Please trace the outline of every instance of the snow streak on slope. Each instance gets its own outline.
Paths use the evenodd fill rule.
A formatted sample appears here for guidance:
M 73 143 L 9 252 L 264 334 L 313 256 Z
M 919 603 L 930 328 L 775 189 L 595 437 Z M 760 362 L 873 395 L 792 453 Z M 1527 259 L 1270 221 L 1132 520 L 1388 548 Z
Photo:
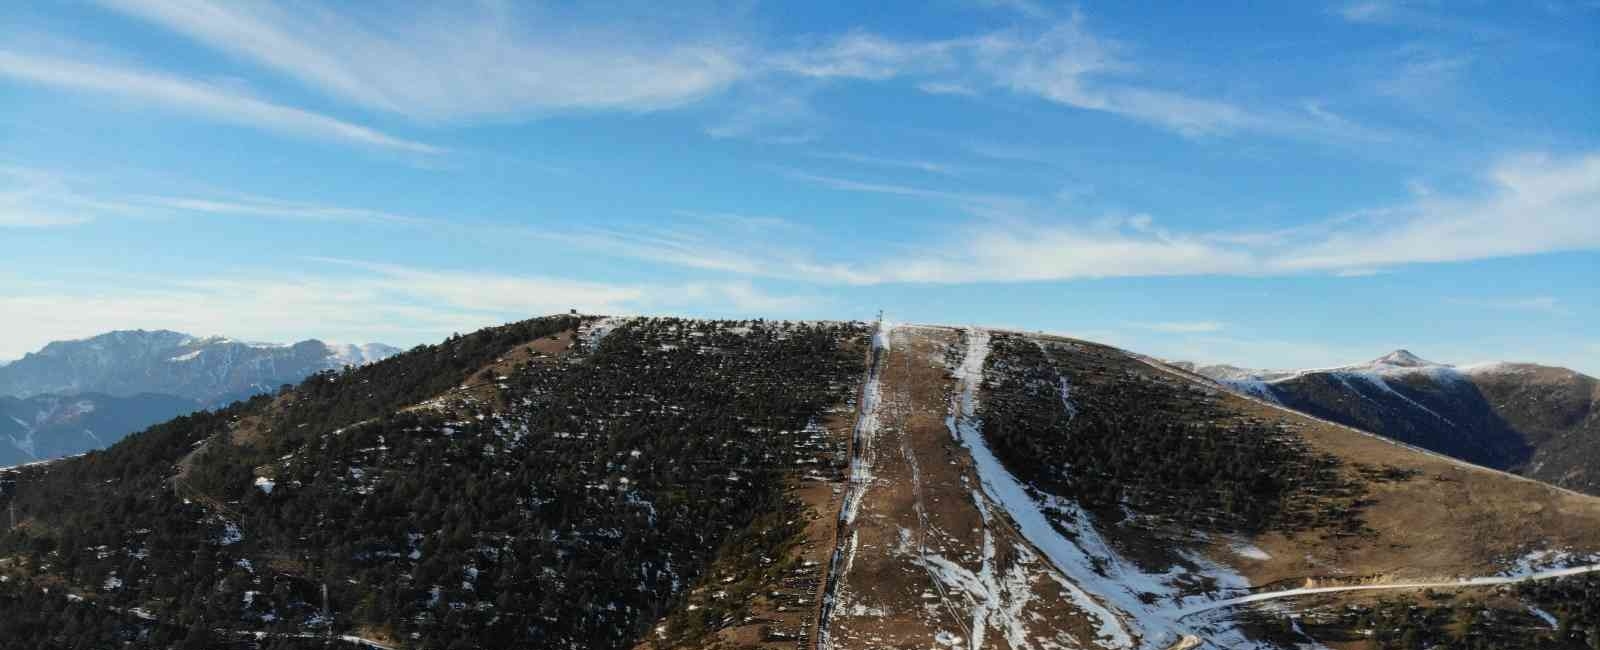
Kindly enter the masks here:
M 1228 648 L 1268 647 L 1247 638 L 1237 627 L 1222 619 L 1196 622 L 1205 639 L 1190 634 L 1190 626 L 1180 622 L 1190 601 L 1209 602 L 1207 597 L 1187 595 L 1181 585 L 1207 578 L 1220 588 L 1230 592 L 1248 589 L 1248 581 L 1233 571 L 1195 554 L 1183 554 L 1191 568 L 1176 566 L 1164 573 L 1149 573 L 1122 557 L 1094 528 L 1091 517 L 1074 502 L 1027 486 L 1004 467 L 983 439 L 981 422 L 975 416 L 975 393 L 982 380 L 982 369 L 988 353 L 988 332 L 969 331 L 967 355 L 957 372 L 962 392 L 962 413 L 950 421 L 951 430 L 971 453 L 986 498 L 1003 507 L 1023 535 L 1061 574 L 1055 577 L 1080 609 L 1098 623 L 1096 644 L 1106 648 L 1165 648 L 1188 643 L 1190 648 L 1206 642 Z M 1070 394 L 1070 386 L 1061 377 L 1063 400 Z M 1068 413 L 1076 413 L 1075 406 L 1066 403 Z M 1059 529 L 1050 515 L 1063 523 Z
M 1318 594 L 1359 591 L 1409 589 L 1441 589 L 1509 585 L 1562 578 L 1596 572 L 1600 572 L 1600 564 L 1589 564 L 1564 568 L 1496 576 L 1465 578 L 1452 581 L 1417 582 L 1289 589 L 1259 593 L 1235 598 L 1202 603 L 1188 607 L 1185 611 L 1184 616 L 1218 609 L 1271 600 Z
M 893 325 L 882 321 L 878 326 L 873 338 L 872 363 L 867 380 L 863 386 L 857 421 L 854 429 L 853 450 L 850 466 L 850 487 L 845 496 L 844 505 L 841 511 L 841 520 L 845 525 L 853 524 L 860 506 L 872 478 L 871 469 L 876 456 L 875 440 L 879 422 L 877 413 L 881 398 L 881 367 L 889 350 L 889 330 Z
M 970 495 L 983 524 L 977 570 L 968 569 L 960 563 L 919 547 L 917 563 L 929 571 L 946 605 L 965 604 L 971 623 L 962 623 L 970 650 L 983 650 L 992 627 L 1009 649 L 1078 647 L 1073 637 L 1030 630 L 1030 624 L 1043 621 L 1039 605 L 1049 606 L 1038 597 L 1040 582 L 1056 583 L 1073 595 L 1080 610 L 1097 605 L 1040 559 L 1029 546 L 1011 541 L 1005 544 L 1011 551 L 1004 560 L 1000 557 L 1001 542 L 996 533 L 1010 530 L 993 517 L 989 499 L 980 490 L 971 490 Z M 966 333 L 967 349 L 959 366 L 952 369 L 957 391 L 951 398 L 945 423 L 952 436 L 959 441 L 962 426 L 975 428 L 976 395 L 983 378 L 983 369 L 988 350 L 988 334 L 980 329 Z
M 849 572 L 857 545 L 856 533 L 852 528 L 872 478 L 871 473 L 872 462 L 875 457 L 874 443 L 879 424 L 877 411 L 881 400 L 881 374 L 889 349 L 891 323 L 880 320 L 873 337 L 868 375 L 863 385 L 851 447 L 850 474 L 840 514 L 839 536 L 826 579 L 817 628 L 817 648 L 824 650 L 832 648 L 829 625 L 833 610 L 837 603 L 837 588 L 841 578 Z
M 1508 479 L 1537 484 L 1545 488 L 1581 498 L 1592 497 L 1577 491 L 1523 476 L 1475 464 L 1444 454 L 1410 444 L 1369 431 L 1292 409 L 1275 400 L 1264 399 L 1251 393 L 1233 391 L 1240 397 L 1291 415 L 1347 431 L 1466 469 L 1498 475 Z M 1125 352 L 1131 358 L 1167 375 L 1200 385 L 1207 385 L 1189 374 L 1153 357 Z

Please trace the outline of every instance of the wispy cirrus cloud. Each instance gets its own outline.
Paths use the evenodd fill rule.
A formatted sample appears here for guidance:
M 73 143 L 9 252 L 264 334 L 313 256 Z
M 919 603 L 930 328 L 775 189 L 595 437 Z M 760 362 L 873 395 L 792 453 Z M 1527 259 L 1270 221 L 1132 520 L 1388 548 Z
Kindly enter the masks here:
M 264 100 L 231 88 L 134 68 L 26 54 L 0 50 L 0 77 L 76 91 L 96 93 L 160 106 L 248 127 L 416 154 L 438 154 L 441 149 L 329 116 Z
M 795 238 L 794 225 L 778 218 L 677 212 L 678 221 L 637 228 L 535 229 L 489 224 L 455 224 L 377 210 L 256 198 L 223 200 L 191 197 L 89 197 L 46 183 L 28 191 L 0 193 L 0 209 L 26 205 L 52 190 L 60 197 L 46 204 L 92 206 L 94 210 L 160 211 L 232 216 L 438 225 L 498 237 L 512 235 L 554 241 L 599 254 L 746 278 L 777 278 L 823 284 L 1032 282 L 1090 278 L 1211 275 L 1249 276 L 1318 273 L 1357 278 L 1410 265 L 1465 261 L 1563 251 L 1600 250 L 1600 153 L 1571 156 L 1523 155 L 1504 158 L 1484 173 L 1481 187 L 1460 193 L 1420 192 L 1409 201 L 1313 221 L 1303 225 L 1258 232 L 1185 231 L 1167 227 L 1148 215 L 1062 217 L 1060 203 L 1040 204 L 1023 197 L 945 190 L 780 169 L 789 178 L 838 191 L 866 193 L 953 206 L 973 218 L 932 239 L 899 241 L 870 258 L 827 258 Z M 1544 309 L 1556 307 L 1535 299 L 1504 308 Z M 72 216 L 86 213 L 41 211 Z
M 1272 107 L 1251 106 L 1168 88 L 1142 76 L 1140 66 L 1129 59 L 1128 46 L 1090 31 L 1081 11 L 1044 21 L 1042 28 L 1010 29 L 941 40 L 900 40 L 860 30 L 772 55 L 765 62 L 769 69 L 812 78 L 874 82 L 909 80 L 925 93 L 974 95 L 996 90 L 1037 98 L 1074 109 L 1107 113 L 1161 127 L 1189 137 L 1219 136 L 1240 132 L 1313 139 L 1385 140 L 1390 135 L 1334 114 L 1319 103 Z
M 1504 159 L 1486 174 L 1484 187 L 1464 195 L 1420 194 L 1409 202 L 1316 220 L 1297 226 L 1257 232 L 1175 230 L 1144 214 L 1063 218 L 1059 203 L 1040 205 L 1024 197 L 963 192 L 780 169 L 792 179 L 838 191 L 868 193 L 952 206 L 973 216 L 966 224 L 953 226 L 948 236 L 917 240 L 901 239 L 871 258 L 826 258 L 794 239 L 791 223 L 767 219 L 739 220 L 736 235 L 729 227 L 657 226 L 641 228 L 521 231 L 525 236 L 553 240 L 599 254 L 748 277 L 789 279 L 822 284 L 868 285 L 902 283 L 958 284 L 1054 281 L 1094 278 L 1215 275 L 1256 276 L 1320 273 L 1351 278 L 1379 275 L 1408 265 L 1463 261 L 1571 250 L 1600 250 L 1600 217 L 1592 206 L 1600 204 L 1600 154 L 1571 157 L 1520 156 Z
M 0 165 L 0 228 L 49 228 L 79 225 L 93 221 L 97 216 L 110 212 L 140 212 L 140 207 L 118 200 L 99 197 L 80 191 L 66 175 L 44 170 L 20 166 Z
M 554 15 L 558 8 L 486 3 L 457 6 L 453 13 L 408 9 L 374 13 L 354 8 L 218 2 L 214 0 L 99 0 L 103 6 L 172 31 L 355 104 L 424 121 L 502 119 L 572 111 L 649 111 L 684 106 L 735 87 L 742 96 L 731 112 L 704 129 L 713 137 L 792 143 L 814 141 L 824 120 L 790 87 L 795 79 L 876 83 L 906 81 L 925 93 L 975 95 L 998 92 L 1039 99 L 1074 109 L 1112 114 L 1196 138 L 1246 132 L 1301 138 L 1381 139 L 1383 133 L 1293 101 L 1285 106 L 1253 105 L 1197 94 L 1149 76 L 1130 55 L 1130 47 L 1091 31 L 1081 11 L 1056 12 L 1031 2 L 997 2 L 1031 18 L 1027 26 L 940 39 L 903 39 L 861 29 L 779 45 L 757 43 L 745 36 L 698 29 L 648 28 L 618 18 L 619 26 L 606 26 Z
M 1508 31 L 1499 25 L 1462 18 L 1459 11 L 1441 11 L 1429 5 L 1434 3 L 1423 3 L 1406 0 L 1355 0 L 1334 6 L 1333 14 L 1350 23 L 1373 25 L 1400 26 L 1435 31 L 1448 31 L 1483 38 L 1504 36 Z
M 1600 248 L 1600 153 L 1573 156 L 1523 155 L 1504 158 L 1484 174 L 1482 187 L 1460 194 L 1422 193 L 1407 202 L 1309 222 L 1305 225 L 1260 232 L 1187 232 L 1165 228 L 1147 215 L 1068 219 L 1021 198 L 975 194 L 788 171 L 789 177 L 843 191 L 874 193 L 957 205 L 978 218 L 944 240 L 905 244 L 915 254 L 887 254 L 883 259 L 828 263 L 807 262 L 801 270 L 817 280 L 864 284 L 905 282 L 946 283 L 1047 281 L 1086 278 L 1197 275 L 1275 275 L 1317 272 L 1347 277 L 1369 276 L 1404 265 L 1453 262 Z
M 6 51 L 0 51 L 0 77 L 70 90 L 109 94 L 240 125 L 302 136 L 420 154 L 438 154 L 439 148 L 328 116 L 257 98 L 231 88 L 143 70 Z
M 1318 241 L 1300 243 L 1283 250 L 1269 266 L 1276 270 L 1319 270 L 1378 267 L 1401 264 L 1457 261 L 1600 248 L 1600 152 L 1559 158 L 1545 154 L 1516 155 L 1498 162 L 1485 176 L 1483 189 L 1465 196 L 1423 195 L 1408 203 L 1369 212 L 1368 218 L 1342 226 Z
M 814 173 L 791 169 L 783 171 L 787 177 L 838 191 L 895 196 L 958 204 L 968 211 L 977 214 L 998 214 L 1019 207 L 1023 200 L 1019 197 L 999 194 L 936 189 L 918 186 L 861 180 L 847 177 Z
M 892 158 L 845 152 L 818 152 L 811 154 L 819 158 L 848 162 L 865 166 L 918 171 L 943 176 L 957 176 L 962 171 L 957 167 L 949 164 L 927 160 L 913 159 Z
M 555 8 L 495 3 L 456 3 L 449 12 L 388 6 L 379 11 L 363 11 L 359 8 L 186 0 L 101 0 L 104 6 L 187 36 L 216 49 L 276 71 L 361 106 L 430 121 L 493 118 L 573 110 L 652 110 L 682 105 L 725 87 L 744 74 L 739 45 L 710 37 L 676 36 L 669 29 L 623 31 L 597 24 L 586 26 L 543 14 Z
M 209 196 L 121 194 L 113 192 L 95 192 L 82 188 L 92 183 L 58 172 L 28 167 L 0 165 L 0 227 L 29 228 L 63 227 L 90 223 L 103 218 L 162 218 L 177 215 L 192 215 L 325 222 L 345 222 L 420 226 L 425 225 L 440 226 L 447 225 L 440 220 L 385 211 L 248 196 L 213 197 Z
M 234 216 L 317 221 L 332 221 L 421 225 L 440 224 L 438 220 L 378 210 L 312 204 L 255 197 L 224 199 L 176 196 L 139 196 L 128 199 L 130 204 L 172 211 L 223 216 Z

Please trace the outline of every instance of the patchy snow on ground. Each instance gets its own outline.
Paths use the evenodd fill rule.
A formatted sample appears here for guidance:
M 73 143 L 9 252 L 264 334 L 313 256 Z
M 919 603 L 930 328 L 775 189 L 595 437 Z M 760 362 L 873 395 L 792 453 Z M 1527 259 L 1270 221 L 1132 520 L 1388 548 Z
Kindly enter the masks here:
M 1210 600 L 1204 595 L 1189 595 L 1182 585 L 1207 579 L 1226 592 L 1248 588 L 1248 581 L 1234 571 L 1193 553 L 1182 556 L 1192 568 L 1177 566 L 1164 573 L 1149 573 L 1122 557 L 1094 528 L 1091 516 L 1072 501 L 1039 491 L 1017 479 L 996 457 L 983 438 L 981 422 L 975 416 L 976 391 L 982 382 L 982 370 L 989 351 L 989 333 L 974 328 L 967 333 L 967 350 L 957 374 L 960 384 L 960 411 L 946 421 L 953 434 L 970 452 L 985 496 L 1008 514 L 1022 534 L 1060 574 L 1053 575 L 1084 614 L 1098 623 L 1096 645 L 1107 648 L 1167 648 L 1191 638 L 1191 632 L 1204 632 L 1203 639 L 1220 647 L 1235 648 L 1266 647 L 1249 639 L 1233 623 L 1220 618 L 1190 623 L 1181 621 L 1185 602 Z M 1066 381 L 1062 378 L 1062 396 L 1069 413 L 1075 412 Z M 1060 530 L 1047 513 L 1066 523 Z
M 849 481 L 850 485 L 845 496 L 844 506 L 841 510 L 841 519 L 846 524 L 853 523 L 872 478 L 871 469 L 876 453 L 874 444 L 879 425 L 878 408 L 881 401 L 881 364 L 889 349 L 889 325 L 886 321 L 880 325 L 873 338 L 872 360 L 874 364 L 862 389 L 859 415 L 854 432 L 855 449 L 851 461 Z
M 1273 390 L 1269 382 L 1257 379 L 1222 379 L 1217 382 L 1235 392 L 1247 394 L 1263 400 L 1275 403 L 1282 402 Z
M 874 442 L 879 425 L 878 410 L 881 400 L 881 369 L 888 352 L 891 323 L 880 322 L 872 338 L 871 365 L 862 389 L 857 421 L 854 427 L 849 477 L 840 512 L 840 524 L 846 527 L 853 525 L 872 479 L 871 469 L 875 458 Z M 852 568 L 857 545 L 857 535 L 853 529 L 831 557 L 827 584 L 830 588 L 824 593 L 817 631 L 818 648 L 831 648 L 829 620 L 837 603 L 837 594 L 832 591 Z
M 1252 560 L 1263 561 L 1273 559 L 1270 554 L 1256 546 L 1247 542 L 1241 540 L 1233 543 L 1229 547 L 1237 556 Z
M 226 546 L 236 544 L 243 541 L 243 534 L 237 524 L 230 522 L 224 522 L 224 528 L 221 534 L 216 541 L 217 545 Z
M 1528 609 L 1530 613 L 1543 621 L 1553 630 L 1559 628 L 1559 622 L 1556 617 L 1536 606 L 1528 605 Z
M 1326 593 L 1405 589 L 1442 589 L 1507 585 L 1548 580 L 1596 572 L 1600 572 L 1600 557 L 1590 556 L 1585 560 L 1592 563 L 1553 568 L 1533 569 L 1548 558 L 1549 551 L 1539 551 L 1519 559 L 1517 567 L 1494 576 L 1466 577 L 1445 581 L 1389 583 L 1347 586 L 1302 588 L 1264 592 L 1233 598 L 1189 605 L 1183 613 L 1184 617 L 1208 611 L 1271 600 Z

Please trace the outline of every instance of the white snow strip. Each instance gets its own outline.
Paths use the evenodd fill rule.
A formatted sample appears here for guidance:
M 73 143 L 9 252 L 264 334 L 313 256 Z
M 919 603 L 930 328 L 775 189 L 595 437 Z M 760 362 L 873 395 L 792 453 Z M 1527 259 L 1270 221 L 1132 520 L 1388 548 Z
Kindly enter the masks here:
M 985 496 L 1003 507 L 1017 524 L 1024 536 L 1044 553 L 1057 568 L 1065 573 L 1065 567 L 1071 560 L 1063 547 L 1069 544 L 1046 520 L 1020 483 L 995 458 L 982 437 L 981 424 L 976 417 L 976 393 L 983 380 L 983 369 L 989 353 L 990 334 L 985 330 L 974 328 L 967 331 L 967 347 L 961 363 L 954 373 L 960 390 L 960 413 L 947 418 L 947 426 L 953 435 L 967 447 L 975 463 Z M 1102 641 L 1110 641 L 1108 647 L 1132 648 L 1133 640 L 1117 615 L 1097 602 L 1071 581 L 1061 577 L 1059 582 L 1073 597 L 1080 609 L 1099 621 L 1098 635 Z
M 871 469 L 875 458 L 874 442 L 879 424 L 877 411 L 881 398 L 881 368 L 886 362 L 892 323 L 880 320 L 872 338 L 871 363 L 863 387 L 853 434 L 850 474 L 839 517 L 841 526 L 848 528 L 853 525 L 872 479 Z M 847 537 L 838 541 L 841 545 L 832 555 L 818 623 L 816 647 L 820 650 L 832 648 L 830 630 L 831 614 L 837 603 L 837 587 L 852 566 L 856 548 L 856 533 L 852 529 Z
M 1413 589 L 1446 589 L 1519 584 L 1567 577 L 1600 571 L 1600 563 L 1507 576 L 1491 576 L 1464 578 L 1452 581 L 1420 582 L 1292 589 L 1267 592 L 1198 604 L 1184 610 L 1183 616 L 1216 609 L 1271 600 L 1318 594 L 1357 591 Z
M 1241 541 L 1231 545 L 1230 548 L 1235 554 L 1241 557 L 1253 560 L 1264 561 L 1272 559 L 1271 555 L 1262 549 L 1252 544 Z
M 1452 421 L 1438 413 L 1401 393 L 1386 382 L 1382 375 L 1373 373 L 1336 373 L 1331 376 L 1336 378 L 1349 389 L 1364 398 L 1376 402 L 1350 384 L 1350 378 L 1354 377 L 1428 414 L 1450 426 L 1457 426 Z
M 1553 630 L 1559 629 L 1559 622 L 1556 617 L 1536 606 L 1528 605 L 1528 609 L 1531 614 L 1541 619 Z
M 1186 601 L 1207 600 L 1206 595 L 1187 595 L 1181 583 L 1194 583 L 1195 574 L 1208 578 L 1223 592 L 1247 589 L 1249 582 L 1234 571 L 1191 553 L 1182 556 L 1195 570 L 1179 566 L 1160 574 L 1146 572 L 1120 555 L 1094 528 L 1090 515 L 1072 501 L 1030 488 L 1010 473 L 987 446 L 980 421 L 965 411 L 962 418 L 951 418 L 947 423 L 972 456 L 985 496 L 1007 512 L 1023 536 L 1049 560 L 1059 574 L 1053 576 L 1085 615 L 1098 622 L 1096 644 L 1102 647 L 1164 649 L 1191 640 L 1187 624 L 1181 622 Z M 1227 620 L 1205 620 L 1206 641 L 1227 648 L 1268 648 L 1247 636 Z M 982 368 L 989 351 L 989 333 L 975 330 L 969 334 L 967 355 L 961 366 Z M 975 392 L 982 380 L 981 373 L 963 376 L 962 390 Z M 1046 515 L 1047 510 L 1071 527 L 1071 540 Z M 972 398 L 963 394 L 964 412 Z

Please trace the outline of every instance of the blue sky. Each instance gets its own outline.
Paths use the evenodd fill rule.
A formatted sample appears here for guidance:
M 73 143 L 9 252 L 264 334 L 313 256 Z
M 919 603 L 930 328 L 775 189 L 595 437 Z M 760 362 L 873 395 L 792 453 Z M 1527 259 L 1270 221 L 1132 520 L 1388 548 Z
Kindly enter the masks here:
M 1438 361 L 1534 360 L 1600 374 L 1600 61 L 1600 6 L 1590 1 L 1529 3 L 1442 2 L 1094 4 L 967 0 L 846 8 L 774 3 L 546 5 L 486 2 L 433 5 L 107 1 L 17 4 L 0 21 L 0 259 L 1 358 L 113 328 L 160 327 L 262 340 L 432 342 L 454 332 L 573 307 L 592 312 L 863 319 L 884 308 L 894 320 L 1002 326 L 1074 334 L 1166 357 L 1267 367 L 1321 366 L 1364 360 L 1401 346 Z

